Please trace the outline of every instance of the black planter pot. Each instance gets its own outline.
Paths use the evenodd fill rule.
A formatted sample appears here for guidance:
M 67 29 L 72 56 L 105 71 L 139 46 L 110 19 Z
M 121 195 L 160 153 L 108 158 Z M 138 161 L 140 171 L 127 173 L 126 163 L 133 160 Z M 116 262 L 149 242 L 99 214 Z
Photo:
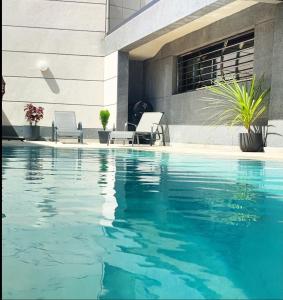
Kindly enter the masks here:
M 264 151 L 264 147 L 262 133 L 240 133 L 240 149 L 244 152 L 262 152 Z
M 107 144 L 108 142 L 110 131 L 98 131 L 99 138 L 99 142 L 102 144 Z
M 40 126 L 27 126 L 26 125 L 25 132 L 24 136 L 26 140 L 28 140 L 35 141 L 40 139 Z

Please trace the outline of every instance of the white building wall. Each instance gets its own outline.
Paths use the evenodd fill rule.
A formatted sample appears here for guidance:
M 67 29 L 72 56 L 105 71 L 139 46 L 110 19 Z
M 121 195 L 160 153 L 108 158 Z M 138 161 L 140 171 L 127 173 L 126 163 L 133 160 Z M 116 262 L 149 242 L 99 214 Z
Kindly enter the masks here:
M 45 107 L 45 117 L 38 125 L 45 126 L 51 126 L 54 110 L 71 110 L 76 112 L 77 121 L 83 121 L 83 128 L 96 128 L 101 127 L 99 119 L 99 110 L 104 106 L 104 58 L 103 41 L 105 34 L 105 24 L 106 0 L 74 0 L 70 1 L 32 0 L 2 0 L 2 26 L 3 32 L 2 39 L 2 60 L 3 64 L 2 73 L 6 82 L 6 92 L 3 98 L 2 117 L 4 113 L 4 123 L 16 126 L 28 125 L 24 118 L 24 106 L 30 102 Z M 47 71 L 41 72 L 36 64 L 42 60 L 47 62 L 49 67 Z
M 107 17 L 107 27 L 108 25 L 107 31 L 111 31 L 112 30 L 116 27 L 120 25 L 124 21 L 130 17 L 139 10 L 153 0 L 108 0 Z

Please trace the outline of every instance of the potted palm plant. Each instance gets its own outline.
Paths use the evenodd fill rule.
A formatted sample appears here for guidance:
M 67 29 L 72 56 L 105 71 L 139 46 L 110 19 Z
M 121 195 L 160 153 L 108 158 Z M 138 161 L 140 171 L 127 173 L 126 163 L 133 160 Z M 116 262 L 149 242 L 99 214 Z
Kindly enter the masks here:
M 106 128 L 107 125 L 109 120 L 110 114 L 111 113 L 107 110 L 101 110 L 100 113 L 100 119 L 103 129 L 103 131 L 98 131 L 99 139 L 100 143 L 102 143 L 104 144 L 108 142 L 109 135 L 110 131 L 107 131 Z
M 27 129 L 25 134 L 25 138 L 29 140 L 38 140 L 40 137 L 40 126 L 37 125 L 38 122 L 42 119 L 43 119 L 44 113 L 44 108 L 40 106 L 38 107 L 37 107 L 32 104 L 27 104 L 24 109 L 25 113 L 25 117 L 27 121 L 28 121 L 30 125 Z
M 241 125 L 248 131 L 244 133 L 240 133 L 239 139 L 240 143 L 240 147 L 243 152 L 262 152 L 264 145 L 262 133 L 256 131 L 256 125 L 259 125 L 259 119 L 263 116 L 267 109 L 266 98 L 270 91 L 270 88 L 266 89 L 262 89 L 263 77 L 257 81 L 254 75 L 250 82 L 240 83 L 234 79 L 230 80 L 216 80 L 214 86 L 207 87 L 209 91 L 217 97 L 205 99 L 209 102 L 207 108 L 214 108 L 217 112 L 209 119 L 213 119 L 215 124 L 228 125 L 230 126 Z

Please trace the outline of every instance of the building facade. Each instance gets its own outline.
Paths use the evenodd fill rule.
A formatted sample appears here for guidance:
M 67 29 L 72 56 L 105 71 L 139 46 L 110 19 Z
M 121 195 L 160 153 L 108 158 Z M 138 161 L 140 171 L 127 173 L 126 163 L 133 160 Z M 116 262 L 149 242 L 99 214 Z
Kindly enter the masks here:
M 204 98 L 208 96 L 205 87 L 218 77 L 232 75 L 242 81 L 249 80 L 254 73 L 257 77 L 264 76 L 266 86 L 271 86 L 271 92 L 266 116 L 261 121 L 267 136 L 267 146 L 283 146 L 283 2 L 276 0 L 129 0 L 3 0 L 3 48 L 2 52 L 3 68 L 2 72 L 6 82 L 6 92 L 3 99 L 2 114 L 2 125 L 5 130 L 13 127 L 17 134 L 22 135 L 27 124 L 24 118 L 23 108 L 26 103 L 32 102 L 45 108 L 45 118 L 40 122 L 42 135 L 48 139 L 51 135 L 51 124 L 55 110 L 72 110 L 76 112 L 78 121 L 82 121 L 86 137 L 96 138 L 100 126 L 99 117 L 100 108 L 108 108 L 111 114 L 109 128 L 123 129 L 125 121 L 131 118 L 133 104 L 141 100 L 150 103 L 155 111 L 163 111 L 165 115 L 163 122 L 166 127 L 166 141 L 171 144 L 184 143 L 238 145 L 238 134 L 243 128 L 237 127 L 232 129 L 225 126 L 212 127 L 208 121 L 210 113 L 201 109 L 205 106 Z M 49 68 L 41 72 L 38 66 L 41 61 L 45 61 Z

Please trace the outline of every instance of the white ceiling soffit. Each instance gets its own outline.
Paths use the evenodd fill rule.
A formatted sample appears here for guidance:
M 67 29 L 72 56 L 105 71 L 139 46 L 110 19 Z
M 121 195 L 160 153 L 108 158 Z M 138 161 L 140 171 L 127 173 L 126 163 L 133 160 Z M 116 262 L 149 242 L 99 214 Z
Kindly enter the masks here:
M 218 9 L 190 22 L 159 37 L 136 48 L 129 51 L 130 58 L 137 60 L 143 60 L 148 59 L 155 56 L 164 45 L 179 38 L 213 23 L 228 16 L 232 15 L 247 8 L 252 6 L 258 3 L 258 0 L 238 0 Z
M 278 4 L 283 2 L 283 0 L 257 0 L 257 2 L 265 3 L 272 4 Z

